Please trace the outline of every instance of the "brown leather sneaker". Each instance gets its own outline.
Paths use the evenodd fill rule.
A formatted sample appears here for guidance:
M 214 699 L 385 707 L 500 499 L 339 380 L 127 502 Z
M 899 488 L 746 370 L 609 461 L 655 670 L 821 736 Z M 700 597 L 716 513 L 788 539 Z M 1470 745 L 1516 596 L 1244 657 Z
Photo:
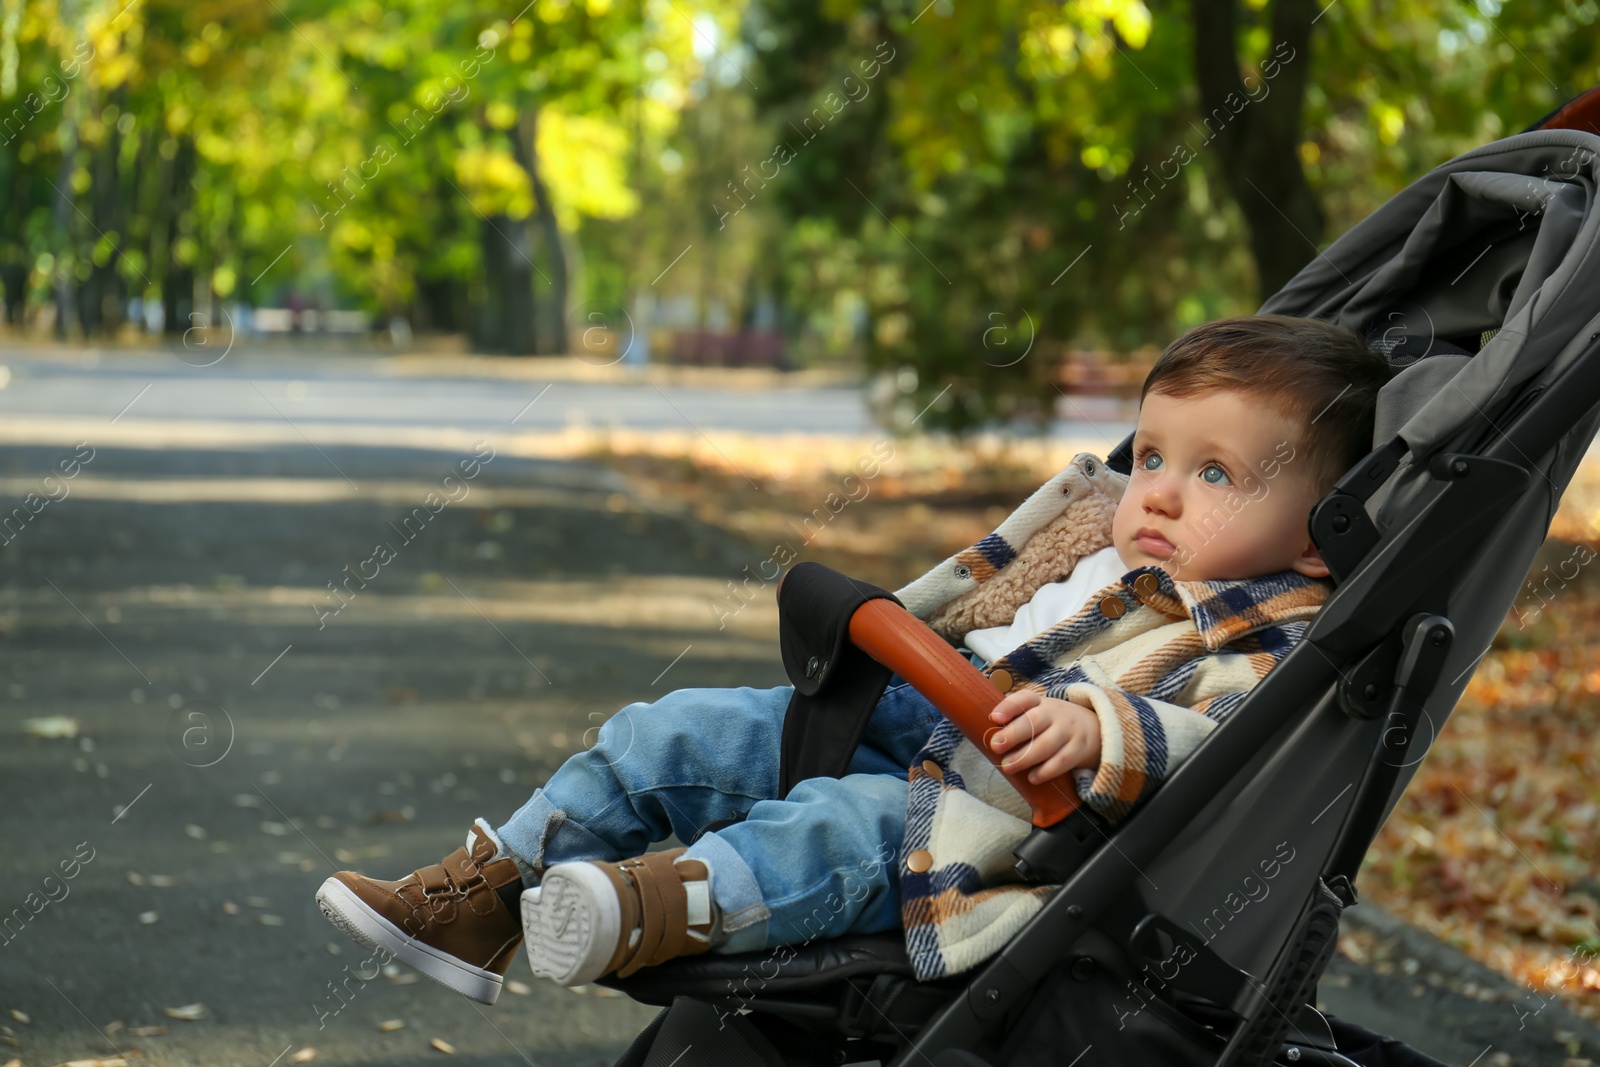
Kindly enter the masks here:
M 497 1000 L 506 971 L 522 938 L 522 929 L 501 891 L 514 892 L 521 881 L 514 859 L 501 853 L 486 822 L 478 818 L 469 832 L 466 844 L 437 864 L 426 866 L 397 881 L 371 879 L 350 871 L 341 871 L 326 880 L 315 895 L 321 911 L 334 925 L 363 946 L 389 953 L 393 958 L 480 1003 L 493 1004 Z
M 533 973 L 567 986 L 584 985 L 615 970 L 620 978 L 672 958 L 706 952 L 722 941 L 721 917 L 711 894 L 711 869 L 702 861 L 691 859 L 675 862 L 687 849 L 680 847 L 617 862 L 586 861 L 557 864 L 546 870 L 540 885 L 521 893 L 521 914 Z

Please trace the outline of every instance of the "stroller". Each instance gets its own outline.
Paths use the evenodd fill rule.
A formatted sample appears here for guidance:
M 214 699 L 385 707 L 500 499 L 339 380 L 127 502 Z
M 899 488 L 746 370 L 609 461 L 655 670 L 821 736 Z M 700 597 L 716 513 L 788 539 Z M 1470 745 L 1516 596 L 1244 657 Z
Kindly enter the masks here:
M 810 942 L 776 965 L 770 953 L 688 956 L 601 983 L 662 1010 L 617 1067 L 767 1067 L 861 1063 L 947 1067 L 1029 1067 L 1040 1064 L 1435 1064 L 1426 1055 L 1315 1010 L 1316 986 L 1335 948 L 1340 912 L 1357 901 L 1353 882 L 1366 851 L 1497 633 L 1600 422 L 1600 87 L 1570 101 L 1525 131 L 1454 158 L 1420 178 L 1316 257 L 1259 311 L 1323 318 L 1357 330 L 1400 369 L 1379 396 L 1373 450 L 1311 509 L 1308 526 L 1336 585 L 1301 641 L 1165 783 L 1113 829 L 1082 805 L 1065 814 L 1035 806 L 1034 829 L 1015 854 L 1020 878 L 1061 887 L 1002 951 L 965 973 L 931 982 L 914 981 L 901 931 Z M 999 700 L 976 667 L 916 620 L 862 626 L 868 613 L 905 615 L 891 595 L 808 563 L 791 571 L 779 593 L 785 665 L 799 692 L 816 692 L 816 659 L 803 669 L 808 646 L 857 667 L 829 707 L 791 703 L 783 739 L 784 787 L 812 774 L 842 774 L 865 715 L 893 669 L 954 719 L 962 701 Z M 1279 865 L 1267 895 L 1246 899 L 1244 882 L 1286 842 L 1297 858 Z M 1131 472 L 1131 434 L 1105 460 L 1115 470 Z

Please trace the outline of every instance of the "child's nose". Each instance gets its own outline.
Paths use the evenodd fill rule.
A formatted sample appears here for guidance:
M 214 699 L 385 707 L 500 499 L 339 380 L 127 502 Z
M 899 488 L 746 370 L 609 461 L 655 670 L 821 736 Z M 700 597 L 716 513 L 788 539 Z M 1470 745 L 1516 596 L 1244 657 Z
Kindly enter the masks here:
M 1151 510 L 1158 511 L 1169 516 L 1174 516 L 1179 506 L 1178 495 L 1174 489 L 1163 479 L 1158 479 L 1156 483 L 1152 485 L 1147 489 L 1144 500 L 1145 506 Z

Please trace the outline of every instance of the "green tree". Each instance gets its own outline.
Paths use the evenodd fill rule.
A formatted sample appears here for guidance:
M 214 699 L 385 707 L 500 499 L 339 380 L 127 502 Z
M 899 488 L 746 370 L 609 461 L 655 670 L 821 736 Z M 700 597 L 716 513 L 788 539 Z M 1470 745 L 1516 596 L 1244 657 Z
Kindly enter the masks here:
M 900 406 L 908 418 L 933 403 L 923 421 L 965 430 L 997 417 L 1044 417 L 1056 402 L 1055 367 L 1068 344 L 1124 350 L 1160 344 L 1199 320 L 1251 310 L 1341 232 L 1432 165 L 1524 125 L 1596 81 L 1592 4 L 1509 8 L 1418 2 L 1378 8 L 1367 0 L 1321 6 L 1306 0 L 1191 0 L 1148 9 L 1138 0 L 1054 3 L 1009 0 L 987 5 L 835 0 L 818 9 L 789 0 L 757 0 L 745 21 L 767 112 L 783 120 L 828 113 L 826 95 L 852 65 L 882 45 L 894 50 L 872 97 L 839 113 L 782 177 L 784 203 L 797 265 L 819 255 L 817 233 L 858 265 L 845 285 L 869 308 L 868 362 L 917 385 Z
M 480 347 L 500 352 L 562 351 L 576 236 L 586 219 L 624 218 L 639 207 L 630 166 L 635 136 L 667 136 L 688 100 L 684 88 L 705 66 L 694 47 L 697 17 L 735 31 L 737 11 L 732 5 L 685 7 L 670 0 L 622 6 L 606 0 L 539 3 L 518 12 L 480 2 L 340 0 L 263 5 L 254 0 L 14 1 L 0 20 L 0 219 L 0 270 L 9 322 L 48 307 L 60 334 L 113 332 L 130 295 L 161 303 L 171 333 L 216 320 L 216 299 L 273 302 L 290 286 L 323 290 L 325 299 L 448 329 L 471 328 Z M 664 70 L 645 71 L 648 54 L 664 56 Z

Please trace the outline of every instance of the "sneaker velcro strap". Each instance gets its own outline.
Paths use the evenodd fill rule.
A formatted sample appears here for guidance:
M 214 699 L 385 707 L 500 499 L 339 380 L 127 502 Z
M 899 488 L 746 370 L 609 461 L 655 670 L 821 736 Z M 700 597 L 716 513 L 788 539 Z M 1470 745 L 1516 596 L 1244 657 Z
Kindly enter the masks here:
M 631 957 L 628 944 L 632 932 L 639 924 L 639 895 L 635 889 L 636 883 L 621 871 L 630 861 L 615 862 L 593 861 L 612 883 L 621 907 L 620 937 L 618 945 L 605 969 L 605 973 L 611 973 L 625 964 Z
M 467 886 L 464 894 L 466 905 L 474 914 L 483 917 L 495 914 L 499 906 L 498 895 L 481 877 Z
M 440 862 L 457 886 L 465 886 L 482 878 L 481 870 L 477 863 L 470 857 L 465 848 L 460 848 Z
M 628 866 L 638 888 L 642 912 L 640 942 L 617 973 L 619 977 L 627 977 L 642 967 L 657 964 L 681 955 L 687 939 L 687 896 L 672 860 L 682 849 L 663 852 L 646 853 Z
M 426 896 L 434 896 L 445 892 L 451 889 L 453 884 L 448 871 L 442 864 L 433 864 L 417 870 L 415 875 Z

